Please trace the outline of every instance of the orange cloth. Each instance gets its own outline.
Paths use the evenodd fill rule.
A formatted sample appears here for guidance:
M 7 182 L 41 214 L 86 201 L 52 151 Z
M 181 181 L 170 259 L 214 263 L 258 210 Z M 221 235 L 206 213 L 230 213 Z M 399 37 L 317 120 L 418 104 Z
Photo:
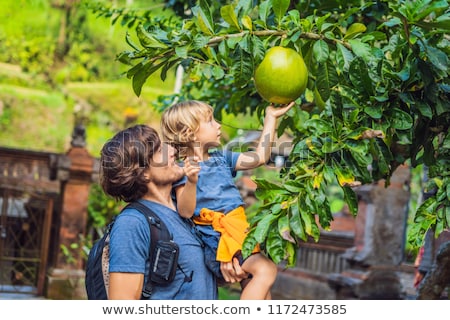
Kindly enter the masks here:
M 234 255 L 241 249 L 249 227 L 245 213 L 244 208 L 241 206 L 225 214 L 221 212 L 217 212 L 206 208 L 202 208 L 198 217 L 196 217 L 192 220 L 197 224 L 204 225 L 212 225 L 213 228 L 221 234 L 218 245 L 216 258 L 218 261 L 227 262 L 231 261 Z M 259 246 L 256 246 L 253 252 L 260 252 Z

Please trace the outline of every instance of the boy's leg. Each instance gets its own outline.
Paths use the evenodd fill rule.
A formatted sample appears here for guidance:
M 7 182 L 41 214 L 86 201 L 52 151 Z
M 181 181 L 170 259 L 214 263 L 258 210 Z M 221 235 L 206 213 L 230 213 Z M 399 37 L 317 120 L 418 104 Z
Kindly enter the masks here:
M 270 290 L 276 278 L 277 270 L 275 263 L 262 254 L 260 253 L 253 254 L 243 261 L 242 269 L 252 275 L 252 277 L 248 283 L 244 284 L 241 296 L 242 300 L 248 299 L 249 300 L 262 300 L 271 298 Z

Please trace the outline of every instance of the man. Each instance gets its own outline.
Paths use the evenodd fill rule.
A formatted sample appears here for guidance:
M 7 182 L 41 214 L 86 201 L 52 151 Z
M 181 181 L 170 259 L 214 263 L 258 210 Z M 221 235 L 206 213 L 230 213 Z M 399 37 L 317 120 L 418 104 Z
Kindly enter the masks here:
M 204 252 L 201 241 L 195 234 L 191 221 L 180 217 L 172 198 L 172 183 L 180 179 L 184 174 L 183 169 L 176 164 L 174 148 L 161 142 L 158 134 L 154 129 L 144 125 L 137 125 L 119 132 L 102 147 L 101 156 L 100 182 L 105 193 L 116 199 L 127 202 L 138 201 L 152 209 L 166 225 L 173 236 L 173 240 L 179 247 L 178 266 L 174 279 L 170 284 L 162 286 L 155 285 L 149 299 L 202 299 L 217 299 L 217 288 L 216 279 L 204 264 Z M 109 299 L 140 299 L 143 286 L 147 278 L 150 263 L 149 258 L 150 229 L 144 216 L 135 209 L 126 209 L 117 217 L 111 232 L 109 270 L 110 274 Z M 229 282 L 239 281 L 246 277 L 237 260 L 232 263 L 224 264 L 221 269 L 225 279 Z

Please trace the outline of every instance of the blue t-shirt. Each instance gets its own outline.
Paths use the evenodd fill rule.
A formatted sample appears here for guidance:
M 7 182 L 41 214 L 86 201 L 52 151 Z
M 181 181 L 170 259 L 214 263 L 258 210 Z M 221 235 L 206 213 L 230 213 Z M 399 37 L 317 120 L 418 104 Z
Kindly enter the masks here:
M 201 168 L 199 173 L 197 185 L 196 206 L 193 216 L 198 216 L 201 209 L 206 208 L 216 211 L 226 213 L 244 204 L 242 197 L 234 181 L 236 163 L 240 153 L 228 151 L 214 151 L 210 153 L 210 159 L 199 163 Z M 184 177 L 173 185 L 175 187 L 185 184 L 188 178 Z
M 180 249 L 178 262 L 183 272 L 178 268 L 173 282 L 166 286 L 154 286 L 150 299 L 159 300 L 214 300 L 218 298 L 216 281 L 211 272 L 206 267 L 204 261 L 204 252 L 200 240 L 196 237 L 191 224 L 185 219 L 181 218 L 177 212 L 155 202 L 144 200 L 139 200 L 145 205 L 152 208 L 166 225 L 173 236 L 173 241 L 178 244 Z M 150 228 L 143 214 L 134 209 L 125 209 L 116 219 L 111 232 L 109 270 L 111 272 L 120 272 L 143 273 L 146 281 L 149 268 L 149 263 Z M 192 275 L 192 282 L 184 281 L 186 275 Z
M 240 153 L 225 150 L 223 151 L 213 150 L 210 154 L 210 159 L 199 163 L 201 168 L 199 173 L 197 185 L 196 206 L 193 216 L 198 216 L 201 209 L 204 208 L 220 212 L 227 213 L 240 206 L 245 205 L 242 197 L 234 181 L 236 174 L 235 166 Z M 214 250 L 217 248 L 220 233 L 214 230 L 211 225 L 197 225 L 197 228 L 200 232 L 203 240 L 206 245 Z M 173 188 L 186 184 L 187 178 L 186 176 L 174 183 Z

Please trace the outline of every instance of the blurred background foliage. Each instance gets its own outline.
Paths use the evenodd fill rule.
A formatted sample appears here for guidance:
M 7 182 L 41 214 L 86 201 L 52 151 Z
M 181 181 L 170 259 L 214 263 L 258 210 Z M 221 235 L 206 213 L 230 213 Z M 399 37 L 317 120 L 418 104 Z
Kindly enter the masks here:
M 169 74 L 165 82 L 161 81 L 158 76 L 152 77 L 140 98 L 135 97 L 123 75 L 123 66 L 115 60 L 116 54 L 126 46 L 124 39 L 127 26 L 113 25 L 109 19 L 99 18 L 81 1 L 20 0 L 16 1 L 4 0 L 0 13 L 0 88 L 0 144 L 7 147 L 26 148 L 56 152 L 64 152 L 69 148 L 71 132 L 75 122 L 83 122 L 87 130 L 87 148 L 94 156 L 98 156 L 101 146 L 115 131 L 135 122 L 144 122 L 155 126 L 159 121 L 159 114 L 155 111 L 154 104 L 158 95 L 172 93 L 175 73 Z M 162 10 L 161 5 L 155 5 L 153 1 L 133 1 L 134 6 L 148 9 L 154 4 L 154 10 Z M 115 1 L 117 5 L 125 5 L 126 1 Z

